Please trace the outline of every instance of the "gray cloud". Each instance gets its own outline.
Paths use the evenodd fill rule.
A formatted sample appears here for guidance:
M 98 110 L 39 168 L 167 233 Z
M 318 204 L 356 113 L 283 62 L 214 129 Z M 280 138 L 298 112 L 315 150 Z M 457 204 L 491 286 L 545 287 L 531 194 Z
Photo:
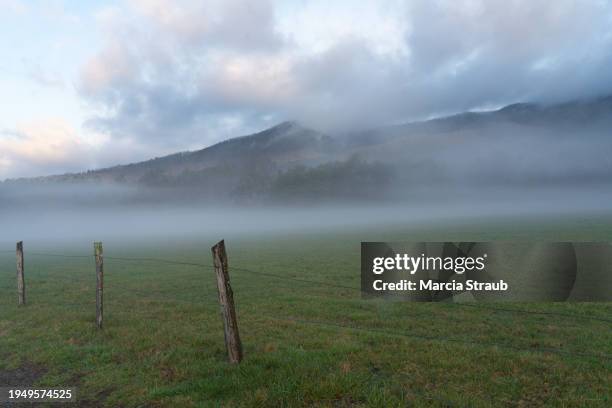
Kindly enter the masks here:
M 591 1 L 464 1 L 413 1 L 396 11 L 405 13 L 404 51 L 380 53 L 368 37 L 368 27 L 359 27 L 360 35 L 344 36 L 321 50 L 304 49 L 279 29 L 279 6 L 269 2 L 211 2 L 203 6 L 198 2 L 154 0 L 138 0 L 129 8 L 105 20 L 110 26 L 106 46 L 83 67 L 79 84 L 81 95 L 102 108 L 105 113 L 89 120 L 90 125 L 121 138 L 132 138 L 168 147 L 201 145 L 261 128 L 285 119 L 295 119 L 323 129 L 341 129 L 370 126 L 528 100 L 548 102 L 587 97 L 612 92 L 612 24 L 612 7 L 609 2 Z

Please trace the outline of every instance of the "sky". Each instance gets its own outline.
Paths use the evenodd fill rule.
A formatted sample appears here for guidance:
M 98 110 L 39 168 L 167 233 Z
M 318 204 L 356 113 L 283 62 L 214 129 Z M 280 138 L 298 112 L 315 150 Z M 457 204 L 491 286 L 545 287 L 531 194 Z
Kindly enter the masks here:
M 410 0 L 350 1 L 126 0 L 104 1 L 82 0 L 0 0 L 0 148 L 0 179 L 71 172 L 143 160 L 175 152 L 202 148 L 222 140 L 262 130 L 285 120 L 296 120 L 305 125 L 330 133 L 429 118 L 469 110 L 491 109 L 523 100 L 547 103 L 612 94 L 612 1 L 597 0 L 486 0 Z

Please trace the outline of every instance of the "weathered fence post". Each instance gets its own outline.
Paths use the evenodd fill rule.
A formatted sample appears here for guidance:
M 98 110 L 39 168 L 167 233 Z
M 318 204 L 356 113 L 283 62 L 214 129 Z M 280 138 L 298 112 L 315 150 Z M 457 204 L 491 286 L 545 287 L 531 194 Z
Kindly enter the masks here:
M 25 305 L 26 301 L 25 292 L 24 267 L 23 241 L 19 241 L 16 245 L 16 250 L 17 272 L 17 280 L 18 302 L 19 305 Z
M 232 289 L 231 290 L 228 268 L 228 261 L 224 241 L 222 240 L 212 247 L 212 252 L 217 281 L 219 301 L 221 308 L 221 312 L 223 319 L 225 341 L 230 363 L 240 363 L 243 357 L 242 345 L 239 334 Z
M 96 271 L 97 284 L 96 285 L 96 324 L 99 329 L 102 329 L 103 319 L 103 284 L 104 272 L 103 251 L 102 242 L 95 242 L 94 244 Z

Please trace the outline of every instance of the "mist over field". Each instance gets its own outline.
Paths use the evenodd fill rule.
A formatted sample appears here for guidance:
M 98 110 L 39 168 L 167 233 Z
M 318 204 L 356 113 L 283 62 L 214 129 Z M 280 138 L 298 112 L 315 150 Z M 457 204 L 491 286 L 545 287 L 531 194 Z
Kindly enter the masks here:
M 612 192 L 590 187 L 576 188 L 572 190 L 551 188 L 545 191 L 531 188 L 514 189 L 505 191 L 467 190 L 438 192 L 436 197 L 430 192 L 411 201 L 324 204 L 307 206 L 291 205 L 244 206 L 234 205 L 203 205 L 170 203 L 149 205 L 141 203 L 129 204 L 111 201 L 118 196 L 116 188 L 89 190 L 71 191 L 73 202 L 67 205 L 37 194 L 23 194 L 28 203 L 3 206 L 0 212 L 0 245 L 12 248 L 16 240 L 25 240 L 38 245 L 50 246 L 64 242 L 78 242 L 85 245 L 96 240 L 136 243 L 150 241 L 234 238 L 306 233 L 347 231 L 361 229 L 388 229 L 443 225 L 451 226 L 456 223 L 516 220 L 526 221 L 558 216 L 574 219 L 581 216 L 608 215 Z M 127 195 L 136 193 L 123 191 Z
M 522 104 L 488 112 L 462 114 L 433 120 L 345 133 L 326 134 L 295 122 L 286 122 L 255 134 L 231 139 L 201 150 L 179 153 L 138 163 L 85 172 L 26 179 L 11 179 L 0 184 L 0 240 L 9 242 L 24 238 L 57 240 L 73 238 L 101 239 L 105 237 L 182 237 L 231 234 L 263 234 L 283 232 L 350 228 L 364 226 L 449 222 L 472 217 L 529 217 L 554 214 L 586 215 L 609 211 L 611 202 L 612 152 L 612 97 L 547 106 Z
M 62 403 L 64 390 L 77 407 L 136 407 L 487 406 L 552 407 L 610 406 L 612 273 L 612 0 L 366 0 L 362 1 L 280 0 L 0 0 L 0 337 L 0 403 L 34 405 L 41 395 L 51 407 Z
M 121 1 L 109 7 L 94 3 L 80 7 L 61 1 L 54 7 L 37 7 L 16 1 L 0 2 L 0 17 L 11 36 L 28 42 L 23 48 L 8 43 L 1 70 L 6 103 L 0 116 L 0 181 L 0 239 L 13 241 L 15 235 L 50 237 L 109 234 L 120 236 L 197 234 L 214 229 L 247 233 L 460 219 L 469 216 L 537 216 L 548 213 L 588 214 L 608 210 L 612 188 L 612 99 L 610 5 L 606 2 L 541 1 L 495 2 L 419 1 L 363 2 L 358 8 L 340 3 L 264 1 L 246 5 L 238 1 Z

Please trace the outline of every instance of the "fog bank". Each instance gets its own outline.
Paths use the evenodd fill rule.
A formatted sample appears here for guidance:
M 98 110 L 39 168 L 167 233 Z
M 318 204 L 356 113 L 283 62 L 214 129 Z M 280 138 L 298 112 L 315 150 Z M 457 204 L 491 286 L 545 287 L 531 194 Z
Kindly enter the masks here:
M 261 206 L 133 205 L 117 204 L 103 206 L 75 204 L 63 207 L 50 207 L 44 201 L 26 206 L 3 206 L 0 210 L 0 245 L 12 248 L 16 240 L 24 240 L 48 244 L 64 241 L 92 242 L 96 240 L 131 241 L 235 237 L 325 231 L 340 231 L 366 227 L 423 226 L 467 220 L 482 221 L 487 219 L 497 221 L 515 217 L 531 217 L 561 215 L 589 215 L 609 212 L 612 194 L 609 190 L 589 187 L 571 189 L 531 189 L 479 190 L 413 191 L 414 200 L 402 202 L 375 201 L 358 205 L 339 204 L 302 206 Z

